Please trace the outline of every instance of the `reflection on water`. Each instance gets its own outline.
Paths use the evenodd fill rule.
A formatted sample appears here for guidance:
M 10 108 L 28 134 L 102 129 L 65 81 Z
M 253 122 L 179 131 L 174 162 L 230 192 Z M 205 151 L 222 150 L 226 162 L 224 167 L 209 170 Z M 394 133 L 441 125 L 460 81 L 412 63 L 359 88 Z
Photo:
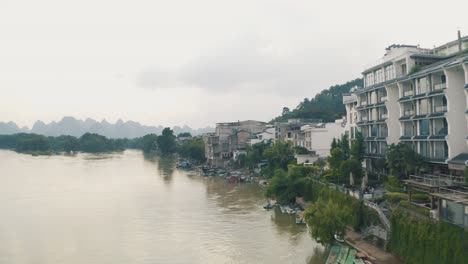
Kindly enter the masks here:
M 78 154 L 74 157 L 61 156 L 35 157 L 19 154 L 9 151 L 0 151 L 0 264 L 21 263 L 113 263 L 304 263 L 323 263 L 325 255 L 321 246 L 311 239 L 306 228 L 295 224 L 292 217 L 272 210 L 267 211 L 262 208 L 265 202 L 262 189 L 256 184 L 229 184 L 223 178 L 188 176 L 186 172 L 175 169 L 176 159 L 167 157 L 145 156 L 137 151 L 108 154 Z
M 157 165 L 157 169 L 159 173 L 163 176 L 165 180 L 170 181 L 176 167 L 177 161 L 177 156 L 173 155 L 162 156 L 154 154 L 144 154 L 145 161 L 146 160 Z

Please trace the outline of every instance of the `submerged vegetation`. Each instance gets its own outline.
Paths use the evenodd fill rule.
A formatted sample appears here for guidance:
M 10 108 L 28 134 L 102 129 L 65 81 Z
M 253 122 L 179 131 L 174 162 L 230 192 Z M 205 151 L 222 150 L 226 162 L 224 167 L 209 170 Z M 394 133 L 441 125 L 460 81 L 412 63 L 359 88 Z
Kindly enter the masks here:
M 162 135 L 149 134 L 139 138 L 131 139 L 110 139 L 98 134 L 91 133 L 87 133 L 79 137 L 65 135 L 56 137 L 47 137 L 42 135 L 21 133 L 12 135 L 0 135 L 0 149 L 9 149 L 21 153 L 25 153 L 35 155 L 49 155 L 53 153 L 57 153 L 64 152 L 68 153 L 73 152 L 80 152 L 97 153 L 122 151 L 126 149 L 139 149 L 146 153 L 150 153 L 154 152 L 166 155 L 172 154 L 178 152 L 185 157 L 200 161 L 204 161 L 204 147 L 203 140 L 199 137 L 192 137 L 178 144 L 171 128 L 164 128 Z

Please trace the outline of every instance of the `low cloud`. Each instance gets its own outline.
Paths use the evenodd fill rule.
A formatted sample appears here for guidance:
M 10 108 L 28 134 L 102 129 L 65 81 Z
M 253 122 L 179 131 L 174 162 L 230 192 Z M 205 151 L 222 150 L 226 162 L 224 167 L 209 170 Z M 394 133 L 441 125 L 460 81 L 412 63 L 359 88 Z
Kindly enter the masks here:
M 315 92 L 325 89 L 326 81 L 330 79 L 325 75 L 333 76 L 336 66 L 329 62 L 314 59 L 317 55 L 317 49 L 306 49 L 304 43 L 299 48 L 279 46 L 272 42 L 267 42 L 254 38 L 244 38 L 244 39 L 227 44 L 197 57 L 181 67 L 169 70 L 159 67 L 149 68 L 141 72 L 138 78 L 138 84 L 142 87 L 153 89 L 168 89 L 194 87 L 213 93 L 222 93 L 236 91 L 254 91 L 278 94 L 289 94 L 293 95 L 304 94 L 309 97 L 313 96 L 311 88 L 315 86 Z M 325 58 L 322 53 L 319 57 Z

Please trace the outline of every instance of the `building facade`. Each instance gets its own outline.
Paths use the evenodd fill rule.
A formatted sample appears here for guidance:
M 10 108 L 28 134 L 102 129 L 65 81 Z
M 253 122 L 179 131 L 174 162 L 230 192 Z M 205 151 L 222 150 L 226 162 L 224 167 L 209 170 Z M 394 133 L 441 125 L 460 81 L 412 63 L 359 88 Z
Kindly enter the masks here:
M 216 125 L 216 129 L 214 133 L 208 133 L 203 136 L 205 144 L 205 156 L 207 159 L 207 164 L 216 167 L 225 167 L 233 157 L 246 152 L 246 149 L 250 141 L 255 135 L 264 131 L 266 127 L 265 122 L 250 120 L 245 121 L 232 122 L 218 123 Z
M 295 145 L 303 147 L 312 152 L 315 152 L 316 155 L 321 158 L 325 158 L 329 156 L 330 152 L 331 146 L 333 139 L 339 139 L 345 131 L 344 127 L 345 125 L 343 120 L 338 120 L 334 123 L 321 123 L 314 125 L 305 125 L 301 127 L 301 133 L 297 142 Z
M 352 95 L 343 97 L 347 112 L 347 124 L 346 128 L 352 139 L 357 130 L 362 133 L 365 142 L 366 156 L 366 166 L 372 170 L 374 159 L 385 157 L 388 145 L 403 142 L 408 145 L 423 157 L 432 165 L 433 173 L 448 173 L 451 161 L 459 155 L 468 152 L 468 53 L 468 37 L 460 37 L 456 40 L 432 49 L 424 49 L 417 46 L 405 45 L 392 45 L 387 48 L 385 56 L 377 62 L 363 70 L 364 86 L 355 90 Z M 458 166 L 458 170 L 451 173 L 461 173 L 460 168 L 465 166 Z

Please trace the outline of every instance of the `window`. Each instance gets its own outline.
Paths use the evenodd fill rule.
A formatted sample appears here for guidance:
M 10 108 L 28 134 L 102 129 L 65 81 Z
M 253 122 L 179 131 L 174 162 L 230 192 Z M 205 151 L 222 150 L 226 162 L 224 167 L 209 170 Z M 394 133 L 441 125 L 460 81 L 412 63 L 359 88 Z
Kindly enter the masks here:
M 383 137 L 387 137 L 388 135 L 388 128 L 386 124 L 382 124 L 380 128 L 380 135 L 378 136 Z
M 419 94 L 423 93 L 427 93 L 429 90 L 429 79 L 426 77 L 422 78 L 420 78 L 417 80 L 418 86 L 418 92 Z
M 380 83 L 384 81 L 384 76 L 383 69 L 380 69 L 376 70 L 374 74 L 375 80 L 375 84 L 376 84 Z
M 424 157 L 430 157 L 430 147 L 429 142 L 420 142 L 420 155 Z
M 366 75 L 365 80 L 365 84 L 366 88 L 367 86 L 371 86 L 375 84 L 374 75 L 374 73 L 372 72 L 367 74 Z
M 371 137 L 376 137 L 377 135 L 377 130 L 378 132 L 377 125 L 376 126 L 375 124 L 371 126 Z
M 426 136 L 430 134 L 429 125 L 429 120 L 425 119 L 426 120 L 420 120 L 420 131 L 419 135 Z
M 445 118 L 439 118 L 433 120 L 433 125 L 434 129 L 433 134 L 439 136 L 447 135 L 448 133 L 448 126 L 447 122 Z
M 434 157 L 437 159 L 446 159 L 448 156 L 448 150 L 447 143 L 444 141 L 437 141 L 435 142 L 434 143 Z
M 395 70 L 393 64 L 392 65 L 386 66 L 385 69 L 385 80 L 391 80 L 395 78 Z
M 407 74 L 407 65 L 406 64 L 402 64 L 401 67 L 401 71 L 403 75 Z
M 414 126 L 413 122 L 404 122 L 403 125 L 404 123 L 404 128 L 403 135 L 406 136 L 414 136 Z
M 410 116 L 414 115 L 414 107 L 413 103 L 404 103 L 403 106 L 403 116 Z
M 429 114 L 430 110 L 429 112 L 429 103 L 428 99 L 421 99 L 423 100 L 419 100 L 419 111 L 418 115 L 422 115 Z

